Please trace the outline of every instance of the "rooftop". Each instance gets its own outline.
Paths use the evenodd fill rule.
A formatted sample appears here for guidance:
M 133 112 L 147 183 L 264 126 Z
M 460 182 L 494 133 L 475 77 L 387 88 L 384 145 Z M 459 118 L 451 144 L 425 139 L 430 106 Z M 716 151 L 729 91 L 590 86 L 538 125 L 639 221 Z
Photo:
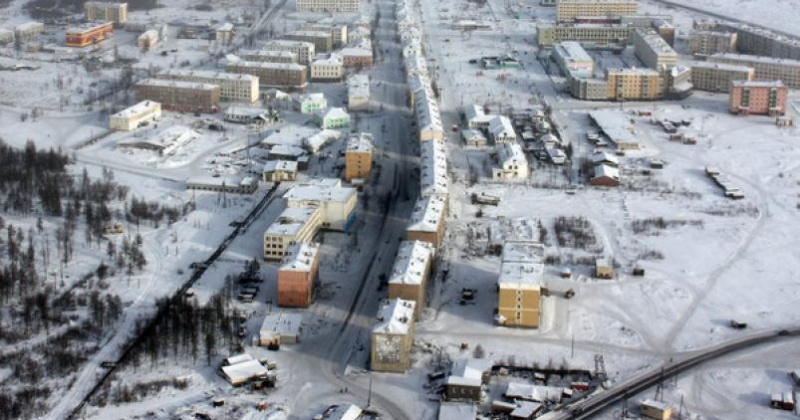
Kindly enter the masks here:
M 306 71 L 306 66 L 300 64 L 294 63 L 278 63 L 272 62 L 250 61 L 240 61 L 238 62 L 234 62 L 227 64 L 227 68 L 235 67 L 250 68 L 273 69 L 277 69 L 297 71 Z
M 313 180 L 306 184 L 295 186 L 285 193 L 283 197 L 288 201 L 337 202 L 345 202 L 351 199 L 356 193 L 356 188 L 342 186 L 340 179 L 323 179 Z
M 313 262 L 315 261 L 319 252 L 319 244 L 311 242 L 301 242 L 291 245 L 287 250 L 287 252 L 283 259 L 282 264 L 279 269 L 281 271 L 296 271 L 307 272 L 311 270 Z
M 416 305 L 414 301 L 399 299 L 391 299 L 384 302 L 378 311 L 378 322 L 372 330 L 372 333 L 404 335 L 409 332 L 409 327 L 413 322 L 414 311 Z
M 421 285 L 426 273 L 429 268 L 429 264 L 434 254 L 434 248 L 430 243 L 418 241 L 403 241 L 400 246 L 389 279 L 389 284 Z
M 149 78 L 137 83 L 136 86 L 170 87 L 183 89 L 206 90 L 218 90 L 220 86 L 204 83 L 200 83 L 176 80 Z
M 755 70 L 751 67 L 741 65 L 721 63 L 710 62 L 706 61 L 696 62 L 692 63 L 690 67 L 693 69 L 696 68 L 710 68 L 731 71 L 750 72 Z
M 579 42 L 573 41 L 567 41 L 558 43 L 554 46 L 554 50 L 566 61 L 571 62 L 593 62 L 592 58 L 581 45 Z
M 444 198 L 433 195 L 420 197 L 416 203 L 410 218 L 410 223 L 407 230 L 427 232 L 437 232 L 444 218 L 445 202 Z
M 128 118 L 155 107 L 160 106 L 158 102 L 146 100 L 138 103 L 117 113 L 112 115 L 112 117 L 123 118 Z
M 351 136 L 348 140 L 346 147 L 347 152 L 348 151 L 367 153 L 373 151 L 373 137 L 371 133 L 363 133 L 363 132 Z
M 732 83 L 734 87 L 755 88 L 786 88 L 785 84 L 781 80 L 765 81 L 756 81 L 738 80 L 734 80 L 730 83 Z
M 795 67 L 800 67 L 800 61 L 798 60 L 787 59 L 764 56 L 749 55 L 732 53 L 717 53 L 719 54 L 714 54 L 708 57 L 708 60 L 714 61 L 717 60 L 725 60 L 746 63 L 763 63 L 780 64 Z
M 180 77 L 193 77 L 199 79 L 238 81 L 247 81 L 254 82 L 258 80 L 256 76 L 245 74 L 231 73 L 214 70 L 201 70 L 179 69 L 168 69 L 159 73 L 157 77 L 163 78 Z
M 320 211 L 318 208 L 296 207 L 291 207 L 285 209 L 272 223 L 266 230 L 265 235 L 278 236 L 295 236 L 308 222 L 312 220 L 313 216 Z
M 498 279 L 498 285 L 501 287 L 526 288 L 533 288 L 538 289 L 541 285 L 544 272 L 544 248 L 542 244 L 531 241 L 505 241 L 502 252 L 500 272 Z
M 477 406 L 473 404 L 459 403 L 440 403 L 439 409 L 438 420 L 456 420 L 475 419 L 477 416 Z
M 224 374 L 230 381 L 235 383 L 252 378 L 267 375 L 269 371 L 257 360 L 250 360 L 245 362 L 239 363 L 233 365 L 225 366 L 221 368 Z
M 262 336 L 271 334 L 286 335 L 298 335 L 302 321 L 302 315 L 298 313 L 273 312 L 267 314 L 260 329 L 260 333 Z
M 370 84 L 369 76 L 365 74 L 359 74 L 351 76 L 347 79 L 348 93 L 349 96 L 369 96 L 369 82 Z
M 269 49 L 270 48 L 278 47 L 287 48 L 297 48 L 314 49 L 314 44 L 306 41 L 286 40 L 271 40 L 265 44 L 265 48 Z
M 420 185 L 421 191 L 423 196 L 434 195 L 446 195 L 448 192 L 447 158 L 445 145 L 437 141 L 426 141 L 421 144 L 420 151 L 420 168 L 421 172 Z
M 291 172 L 296 172 L 298 165 L 296 161 L 276 160 L 270 160 L 265 164 L 264 168 L 264 172 L 274 172 L 278 171 Z

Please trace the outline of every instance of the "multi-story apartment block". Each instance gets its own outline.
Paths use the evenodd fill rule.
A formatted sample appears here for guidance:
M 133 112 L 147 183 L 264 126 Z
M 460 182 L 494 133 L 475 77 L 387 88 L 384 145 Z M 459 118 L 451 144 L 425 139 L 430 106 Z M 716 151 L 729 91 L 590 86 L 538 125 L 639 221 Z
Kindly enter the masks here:
M 308 31 L 315 31 L 330 32 L 332 37 L 333 44 L 333 48 L 340 48 L 349 42 L 348 25 L 338 24 L 332 23 L 310 23 L 301 27 L 301 30 Z
M 700 31 L 695 31 L 690 34 L 688 51 L 690 54 L 709 55 L 719 53 L 731 53 L 736 52 L 738 35 L 734 32 Z
M 759 114 L 773 116 L 785 115 L 788 89 L 780 80 L 777 81 L 732 81 L 729 96 L 729 112 L 742 115 Z
M 755 72 L 755 80 L 781 80 L 787 87 L 795 89 L 800 87 L 800 61 L 795 60 L 747 55 L 732 54 L 716 54 L 708 57 L 708 62 L 731 64 L 752 67 Z
M 344 48 L 340 52 L 343 58 L 343 65 L 347 68 L 362 68 L 371 67 L 373 63 L 372 45 L 369 39 L 365 39 L 357 45 Z
M 333 47 L 333 37 L 330 31 L 305 31 L 302 30 L 298 31 L 293 31 L 283 35 L 284 39 L 295 41 L 308 42 L 314 44 L 316 53 L 327 53 L 331 51 Z
M 737 33 L 737 48 L 739 53 L 766 56 L 777 58 L 785 58 L 795 60 L 800 60 L 800 40 L 775 33 L 767 29 L 749 26 L 744 24 L 734 23 L 718 23 L 713 26 L 714 30 L 721 31 L 729 31 Z
M 608 100 L 608 87 L 605 79 L 593 78 L 592 74 L 579 71 L 570 71 L 567 75 L 567 81 L 570 93 L 574 98 L 585 100 Z
M 68 28 L 67 28 L 65 37 L 66 39 L 65 45 L 72 47 L 84 47 L 106 39 L 108 34 L 113 33 L 113 26 L 112 22 L 91 22 Z
M 297 62 L 304 64 L 309 64 L 315 55 L 316 53 L 314 44 L 309 42 L 285 40 L 273 40 L 266 43 L 262 50 L 271 51 L 286 51 L 294 53 L 297 55 Z
M 357 74 L 349 77 L 347 80 L 348 95 L 347 100 L 347 109 L 351 111 L 361 111 L 369 108 L 370 94 L 370 83 L 369 76 L 365 74 Z
M 220 99 L 220 88 L 216 85 L 173 80 L 167 80 L 151 78 L 143 80 L 135 85 L 136 98 L 140 101 L 150 100 L 161 103 L 163 109 L 185 112 L 196 112 L 213 113 L 218 110 Z
M 415 205 L 414 209 L 410 218 L 410 223 L 406 230 L 406 234 L 407 240 L 412 241 L 417 240 L 431 243 L 436 249 L 440 246 L 444 233 L 445 224 L 446 202 L 442 196 L 434 195 L 424 197 L 420 197 Z
M 268 260 L 281 260 L 286 256 L 290 246 L 304 242 L 311 242 L 318 231 L 322 223 L 322 210 L 317 207 L 289 207 L 284 210 L 272 223 L 265 232 L 263 237 L 264 243 L 264 258 Z
M 332 53 L 327 57 L 318 58 L 311 63 L 310 68 L 310 72 L 312 81 L 340 81 L 344 75 L 344 70 L 342 57 L 336 53 Z
M 594 62 L 592 58 L 580 44 L 579 42 L 571 41 L 557 43 L 553 48 L 552 55 L 556 62 L 565 74 L 571 70 L 579 70 L 586 71 L 591 73 L 594 69 Z
M 311 242 L 300 242 L 289 247 L 280 267 L 279 266 L 277 277 L 278 305 L 284 307 L 307 307 L 311 304 L 313 292 L 319 269 L 319 244 Z
M 427 141 L 420 144 L 420 195 L 424 197 L 433 196 L 446 197 L 449 191 L 447 168 L 447 158 L 446 147 L 442 142 L 432 141 Z
M 116 24 L 124 24 L 127 20 L 128 3 L 120 3 L 93 1 L 89 1 L 84 4 L 85 19 L 91 21 L 110 21 Z
M 153 101 L 143 101 L 128 108 L 110 116 L 109 121 L 109 128 L 113 130 L 124 131 L 130 131 L 135 129 L 143 123 L 152 121 L 161 117 L 161 105 Z
M 357 190 L 351 187 L 343 186 L 340 179 L 327 178 L 313 180 L 305 184 L 295 186 L 285 193 L 283 197 L 288 208 L 312 207 L 321 209 L 321 227 L 326 229 L 347 231 L 355 220 L 355 209 L 357 202 Z
M 396 298 L 414 301 L 416 305 L 415 319 L 418 319 L 425 306 L 425 293 L 427 281 L 432 267 L 435 250 L 430 243 L 418 241 L 405 241 L 400 244 L 393 267 L 388 279 L 388 298 L 392 299 Z
M 299 64 L 289 63 L 280 63 L 260 62 L 241 61 L 226 64 L 226 71 L 231 73 L 246 74 L 252 75 L 258 77 L 260 86 L 291 88 L 304 88 L 307 84 L 307 70 L 305 66 Z
M 541 288 L 543 284 L 544 262 L 544 247 L 538 243 L 523 241 L 507 241 L 503 247 L 498 285 L 498 304 L 496 321 L 501 325 L 510 326 L 539 328 L 541 315 Z
M 369 133 L 358 133 L 350 137 L 346 145 L 345 156 L 345 168 L 344 179 L 349 182 L 355 179 L 368 180 L 371 172 L 373 153 L 373 136 Z
M 614 44 L 626 45 L 629 41 L 630 36 L 632 29 L 626 26 L 616 25 L 574 24 L 576 25 L 542 26 L 537 29 L 537 41 L 540 47 L 549 47 L 559 42 L 570 41 L 574 41 L 599 45 Z
M 246 61 L 261 62 L 284 63 L 298 63 L 298 56 L 295 52 L 280 50 L 261 50 L 259 51 L 245 51 L 240 54 L 241 58 Z
M 662 86 L 662 77 L 659 72 L 651 69 L 606 69 L 607 98 L 611 100 L 653 100 L 662 98 L 664 94 L 664 90 Z
M 259 81 L 258 77 L 247 74 L 229 73 L 212 70 L 197 70 L 169 69 L 161 72 L 156 75 L 158 79 L 183 81 L 216 85 L 220 87 L 220 97 L 222 101 L 246 102 L 251 103 L 256 102 L 259 98 Z
M 578 17 L 600 16 L 602 17 L 615 16 L 636 15 L 638 12 L 637 0 L 558 0 L 557 5 L 557 21 L 571 21 Z
M 360 0 L 298 0 L 296 3 L 296 10 L 306 12 L 354 13 L 360 11 Z
M 414 336 L 414 322 L 415 302 L 401 299 L 392 299 L 384 302 L 379 309 L 377 316 L 378 321 L 371 333 L 370 369 L 374 371 L 394 372 L 403 373 L 410 367 L 410 357 Z
M 730 89 L 732 81 L 737 80 L 752 81 L 755 77 L 755 72 L 753 68 L 744 66 L 709 62 L 699 62 L 691 64 L 691 78 L 694 89 L 706 91 L 728 93 Z
M 674 50 L 662 37 L 652 30 L 647 30 L 635 29 L 632 34 L 632 39 L 636 56 L 648 67 L 657 70 L 665 70 L 676 66 L 678 62 L 678 55 Z

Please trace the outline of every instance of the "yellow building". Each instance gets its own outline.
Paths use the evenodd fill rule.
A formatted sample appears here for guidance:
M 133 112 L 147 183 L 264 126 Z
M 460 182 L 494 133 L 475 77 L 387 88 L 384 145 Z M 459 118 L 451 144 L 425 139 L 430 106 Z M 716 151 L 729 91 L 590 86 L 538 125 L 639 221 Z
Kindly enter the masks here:
M 259 89 L 260 85 L 258 77 L 249 74 L 229 73 L 212 70 L 167 69 L 158 73 L 155 78 L 166 80 L 176 80 L 188 82 L 212 84 L 220 87 L 220 100 L 227 101 L 251 103 L 256 102 L 259 98 Z
M 543 282 L 544 264 L 543 265 L 544 248 L 541 244 L 528 241 L 508 241 L 504 244 L 498 284 L 498 304 L 496 320 L 500 325 L 509 326 L 539 328 L 541 315 L 541 290 Z
M 367 180 L 370 176 L 372 164 L 373 148 L 373 136 L 369 133 L 360 133 L 350 137 L 346 147 L 345 158 L 345 180 L 349 182 L 355 179 Z
M 657 71 L 650 69 L 606 69 L 607 97 L 610 100 L 654 100 L 663 97 L 662 80 L 661 75 Z
M 403 241 L 400 246 L 388 282 L 388 295 L 389 299 L 397 298 L 415 301 L 416 305 L 415 318 L 418 319 L 425 306 L 425 291 L 432 265 L 435 251 L 432 245 L 426 242 L 416 241 Z
M 124 24 L 127 20 L 127 15 L 128 3 L 122 3 L 105 2 L 95 1 L 89 1 L 84 4 L 84 8 L 86 20 L 93 21 L 111 21 L 117 24 Z
M 638 14 L 637 0 L 559 0 L 557 3 L 557 21 L 566 21 L 573 20 L 578 17 L 615 17 Z
M 268 260 L 280 260 L 286 255 L 288 248 L 292 245 L 302 242 L 311 242 L 322 224 L 322 212 L 320 208 L 307 208 L 286 208 L 273 222 L 268 228 L 264 234 L 264 258 Z
M 146 100 L 110 116 L 109 121 L 109 128 L 113 130 L 124 131 L 131 131 L 138 127 L 143 123 L 155 120 L 161 117 L 161 106 L 158 102 Z

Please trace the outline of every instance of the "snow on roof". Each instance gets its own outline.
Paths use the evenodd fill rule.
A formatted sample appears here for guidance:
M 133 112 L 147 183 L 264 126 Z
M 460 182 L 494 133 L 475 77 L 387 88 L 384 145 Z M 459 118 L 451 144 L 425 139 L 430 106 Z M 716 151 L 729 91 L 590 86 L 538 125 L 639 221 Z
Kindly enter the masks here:
M 296 63 L 262 62 L 264 61 L 238 61 L 240 62 L 229 63 L 227 67 L 255 68 L 268 69 L 277 69 L 299 71 L 306 71 L 306 66 Z
M 147 100 L 138 103 L 117 113 L 112 115 L 112 117 L 119 118 L 128 118 L 150 109 L 160 106 L 158 102 Z
M 601 152 L 597 152 L 590 156 L 591 161 L 596 165 L 602 163 L 607 162 L 614 165 L 619 165 L 619 159 L 614 155 L 605 151 Z
M 233 30 L 234 28 L 233 24 L 229 22 L 227 22 L 222 24 L 215 29 L 217 31 L 228 32 Z
M 482 132 L 478 130 L 470 129 L 464 129 L 466 130 L 462 130 L 462 137 L 467 141 L 485 141 L 486 139 Z
M 303 140 L 303 144 L 311 153 L 315 153 L 327 145 L 337 140 L 341 137 L 341 131 L 329 129 L 325 129 Z
M 364 74 L 359 74 L 351 76 L 347 80 L 348 96 L 369 96 L 369 82 L 370 84 L 369 76 Z
M 319 56 L 313 60 L 311 66 L 332 65 L 342 65 L 343 61 L 342 56 L 336 53 L 332 53 L 327 56 L 323 57 Z
M 335 202 L 344 203 L 351 199 L 357 192 L 355 188 L 342 186 L 341 180 L 332 178 L 312 181 L 306 184 L 296 186 L 287 191 L 283 197 L 288 202 L 295 202 L 300 201 L 305 202 L 309 201 L 314 202 Z
M 305 154 L 305 149 L 295 145 L 287 144 L 279 144 L 273 146 L 270 150 L 270 155 L 289 156 L 298 157 Z
M 731 71 L 750 72 L 754 70 L 752 67 L 741 65 L 721 63 L 710 62 L 706 61 L 700 62 L 695 62 L 690 65 L 691 69 L 698 68 L 708 68 L 724 70 Z
M 359 419 L 362 414 L 363 410 L 359 407 L 355 405 L 351 404 L 341 405 L 335 407 L 331 412 L 326 414 L 323 418 L 325 420 L 355 420 Z
M 238 81 L 254 81 L 258 80 L 258 77 L 247 74 L 231 73 L 214 70 L 203 70 L 181 69 L 167 69 L 158 73 L 157 77 L 161 78 L 180 77 L 194 77 L 200 79 Z
M 462 358 L 455 361 L 451 369 L 451 376 L 457 376 L 467 378 L 476 378 L 482 381 L 483 373 L 491 370 L 494 364 L 493 360 L 485 358 Z
M 215 90 L 219 89 L 219 86 L 211 84 L 191 82 L 176 80 L 172 80 L 149 78 L 137 83 L 136 86 L 172 87 L 185 89 L 204 90 Z
M 327 101 L 324 93 L 304 93 L 297 98 L 297 101 L 301 103 L 306 102 L 325 102 L 327 105 Z
M 503 395 L 510 399 L 517 399 L 540 402 L 552 401 L 556 402 L 560 401 L 563 390 L 563 388 L 547 386 L 543 386 L 524 383 L 510 382 L 507 387 Z
M 653 408 L 660 410 L 666 410 L 670 408 L 670 406 L 668 403 L 660 401 L 648 399 L 647 399 L 643 401 L 642 401 L 641 405 Z
M 319 118 L 328 119 L 349 118 L 349 115 L 344 108 L 338 107 L 329 108 L 317 111 L 317 114 L 321 117 Z
M 435 130 L 442 131 L 442 123 L 439 108 L 432 90 L 425 89 L 415 96 L 415 105 L 414 109 L 416 112 L 418 126 L 421 131 L 428 130 Z
M 472 404 L 456 403 L 441 403 L 439 409 L 438 420 L 474 420 L 477 416 L 477 406 Z
M 411 56 L 405 59 L 405 66 L 409 75 L 417 73 L 418 74 L 425 74 L 427 77 L 428 71 L 427 61 L 424 56 L 417 55 L 415 56 Z
M 499 161 L 502 166 L 511 165 L 527 165 L 528 163 L 522 148 L 518 142 L 511 142 L 509 143 L 501 143 L 496 146 Z
M 320 208 L 296 207 L 291 207 L 285 209 L 270 225 L 266 230 L 265 235 L 284 236 L 294 236 L 305 226 L 310 222 L 316 213 L 320 212 Z
M 254 360 L 252 356 L 246 353 L 245 353 L 237 355 L 233 356 L 232 356 L 225 359 L 224 362 L 227 365 L 234 365 L 240 363 L 246 362 L 247 361 Z
M 620 179 L 619 172 L 618 168 L 609 165 L 603 164 L 594 166 L 594 178 L 603 177 L 607 177 L 612 178 L 618 180 Z
M 418 199 L 410 218 L 410 224 L 406 230 L 428 232 L 437 232 L 444 218 L 445 201 L 442 196 L 423 196 Z
M 382 334 L 392 334 L 403 335 L 408 333 L 410 324 L 413 323 L 414 310 L 416 305 L 414 301 L 399 299 L 390 299 L 383 303 L 378 312 L 378 324 L 373 328 L 372 332 Z
M 421 174 L 420 183 L 421 193 L 423 196 L 436 195 L 446 195 L 448 191 L 447 158 L 445 144 L 435 141 L 428 141 L 421 144 L 420 153 L 420 164 Z
M 373 137 L 371 133 L 362 132 L 357 134 L 351 135 L 347 143 L 346 147 L 346 151 L 351 152 L 355 152 L 368 153 L 372 152 L 373 148 Z
M 431 243 L 419 241 L 403 241 L 400 246 L 389 278 L 389 284 L 421 285 L 424 278 L 430 266 L 430 262 L 434 254 L 434 249 Z
M 223 372 L 230 382 L 237 383 L 248 380 L 252 378 L 265 376 L 268 374 L 268 370 L 257 360 L 250 360 L 244 362 L 222 367 Z
M 184 182 L 189 189 L 193 186 L 215 186 L 219 187 L 223 186 L 234 187 L 253 184 L 254 178 L 248 177 L 243 178 L 234 176 L 224 176 L 220 177 L 204 176 L 194 176 L 189 178 Z
M 544 248 L 542 244 L 531 241 L 506 241 L 503 246 L 500 271 L 498 278 L 498 286 L 525 289 L 531 288 L 538 289 L 543 282 L 544 266 Z
M 611 141 L 617 144 L 625 143 L 628 144 L 638 144 L 638 140 L 631 131 L 631 125 L 625 114 L 616 110 L 599 110 L 597 111 L 591 111 L 589 115 L 603 132 L 608 136 Z
M 481 378 L 464 377 L 455 375 L 452 375 L 447 377 L 445 384 L 448 386 L 453 385 L 457 386 L 472 387 L 479 387 L 483 384 Z
M 138 38 L 139 40 L 152 39 L 157 39 L 158 37 L 158 31 L 154 29 L 153 29 L 143 32 Z
M 306 41 L 284 40 L 271 40 L 265 44 L 265 49 L 278 48 L 298 48 L 313 49 L 315 44 Z
M 14 30 L 22 32 L 30 30 L 36 30 L 43 29 L 44 25 L 42 22 L 30 21 L 31 22 L 26 22 L 15 26 Z
M 718 53 L 710 56 L 706 59 L 713 61 L 721 60 L 745 63 L 765 63 L 778 64 L 795 67 L 800 67 L 800 61 L 796 60 L 763 56 L 748 55 L 732 53 Z
M 250 50 L 248 51 L 241 51 L 239 55 L 248 59 L 249 60 L 254 60 L 250 57 L 255 57 L 255 62 L 259 58 L 276 58 L 291 59 L 296 60 L 298 55 L 294 52 L 285 50 L 260 50 L 254 51 Z
M 509 118 L 505 116 L 493 116 L 489 123 L 488 131 L 495 137 L 517 137 L 513 126 Z
M 372 49 L 362 45 L 354 47 L 349 47 L 343 48 L 339 53 L 344 57 L 350 56 L 351 57 L 355 56 L 362 57 L 368 56 L 372 57 Z M 369 40 L 365 38 L 360 41 Z
M 316 129 L 308 127 L 296 125 L 288 125 L 277 129 L 265 138 L 261 140 L 262 147 L 267 147 L 282 144 L 289 144 L 298 146 L 302 145 L 304 139 L 318 132 Z
M 260 329 L 260 334 L 261 338 L 279 336 L 295 336 L 299 335 L 302 319 L 302 314 L 298 313 L 273 312 L 267 314 Z
M 476 104 L 472 104 L 464 107 L 465 119 L 469 122 L 489 122 L 494 117 L 486 114 L 483 107 Z
M 528 401 L 516 401 L 517 407 L 509 414 L 513 418 L 532 418 L 535 413 L 542 409 L 542 404 L 534 402 Z
M 784 83 L 780 80 L 765 81 L 763 80 L 759 81 L 737 80 L 732 81 L 733 86 L 737 87 L 752 88 L 756 87 L 769 88 L 783 88 L 785 87 Z
M 309 30 L 295 30 L 297 31 L 292 31 L 286 34 L 286 36 L 310 37 L 317 38 L 327 38 L 332 36 L 330 32 L 319 31 Z
M 288 248 L 286 254 L 283 259 L 281 267 L 278 269 L 281 271 L 298 271 L 307 272 L 311 270 L 313 262 L 316 260 L 319 250 L 319 244 L 311 242 L 301 242 L 292 245 Z
M 125 147 L 142 147 L 160 150 L 162 154 L 166 155 L 171 154 L 179 148 L 200 137 L 201 134 L 188 127 L 181 125 L 176 125 L 167 128 L 159 132 L 154 138 L 150 138 L 143 140 L 120 142 L 119 145 Z
M 636 29 L 635 31 L 644 41 L 649 48 L 660 55 L 664 55 L 673 56 L 677 59 L 677 54 L 674 50 L 664 39 L 664 38 L 652 29 L 645 30 L 641 29 Z
M 265 165 L 263 171 L 268 173 L 280 171 L 283 172 L 297 172 L 298 163 L 296 161 L 278 160 L 269 160 Z

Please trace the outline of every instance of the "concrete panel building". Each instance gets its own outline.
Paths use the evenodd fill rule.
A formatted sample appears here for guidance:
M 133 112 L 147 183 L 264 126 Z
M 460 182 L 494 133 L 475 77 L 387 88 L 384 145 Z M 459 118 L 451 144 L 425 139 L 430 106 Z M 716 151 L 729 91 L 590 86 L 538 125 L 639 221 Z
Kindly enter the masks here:
M 306 12 L 319 12 L 342 13 L 357 13 L 360 9 L 360 0 L 298 0 L 296 3 L 296 10 Z
M 351 75 L 347 80 L 347 109 L 351 111 L 361 111 L 369 109 L 370 95 L 370 80 L 368 75 L 364 74 Z
M 376 371 L 404 373 L 410 366 L 410 357 L 414 336 L 414 324 L 415 302 L 401 299 L 391 299 L 384 302 L 379 309 L 377 316 L 378 322 L 373 329 L 371 334 L 370 369 Z
M 283 197 L 288 208 L 295 208 L 312 207 L 321 209 L 321 227 L 326 229 L 347 231 L 355 220 L 355 209 L 357 202 L 357 190 L 351 187 L 343 186 L 340 179 L 327 178 L 313 180 L 305 184 L 298 185 L 287 191 Z
M 606 69 L 607 98 L 610 100 L 653 100 L 663 98 L 664 90 L 662 87 L 662 78 L 658 71 L 650 69 Z
M 662 37 L 652 30 L 647 30 L 635 29 L 632 34 L 632 39 L 635 54 L 647 67 L 657 70 L 663 70 L 675 67 L 678 63 L 678 55 L 674 50 Z
M 220 87 L 220 100 L 225 101 L 244 102 L 251 103 L 256 102 L 259 98 L 259 78 L 253 75 L 222 72 L 211 70 L 199 70 L 169 69 L 161 72 L 156 75 L 157 79 L 183 81 L 216 85 Z
M 289 247 L 280 267 L 279 266 L 277 277 L 278 305 L 284 307 L 307 307 L 311 304 L 313 292 L 319 269 L 319 244 L 311 242 L 300 242 Z
M 753 68 L 744 66 L 709 62 L 698 62 L 691 65 L 691 77 L 692 83 L 695 89 L 704 91 L 729 93 L 732 81 L 736 80 L 753 81 L 756 73 Z
M 737 33 L 733 32 L 701 31 L 694 31 L 689 36 L 688 54 L 708 55 L 720 53 L 732 53 L 737 51 L 737 41 L 738 37 Z
M 294 53 L 297 55 L 297 61 L 302 64 L 309 64 L 315 55 L 316 51 L 313 43 L 301 41 L 283 40 L 273 40 L 268 42 L 264 45 L 263 50 L 270 51 L 286 51 Z
M 551 54 L 565 75 L 570 70 L 578 70 L 590 72 L 594 71 L 594 62 L 592 58 L 580 44 L 579 42 L 571 41 L 556 43 Z
M 779 34 L 764 28 L 750 26 L 745 24 L 733 23 L 718 23 L 713 25 L 712 29 L 718 31 L 728 31 L 737 33 L 737 49 L 740 53 L 796 60 L 800 60 L 800 40 Z
M 217 85 L 171 80 L 166 80 L 151 78 L 137 83 L 134 88 L 136 98 L 140 101 L 152 101 L 159 102 L 163 109 L 184 112 L 191 112 L 214 113 L 219 109 L 220 97 L 220 89 Z
M 426 286 L 433 263 L 434 249 L 430 243 L 419 241 L 404 241 L 400 245 L 393 267 L 388 279 L 388 295 L 389 299 L 399 298 L 416 302 L 415 319 L 418 319 L 425 305 L 425 294 Z
M 231 73 L 246 74 L 252 75 L 258 77 L 260 86 L 291 88 L 304 88 L 307 84 L 307 70 L 305 66 L 299 64 L 289 63 L 279 63 L 241 61 L 232 63 L 226 64 L 226 71 Z
M 441 142 L 423 142 L 420 146 L 420 195 L 424 197 L 433 196 L 446 197 L 449 192 L 449 188 L 447 170 L 447 154 L 445 145 Z
M 300 30 L 298 31 L 292 31 L 283 35 L 282 38 L 288 40 L 306 42 L 312 43 L 315 47 L 316 54 L 325 53 L 329 53 L 333 47 L 333 38 L 331 32 L 327 31 L 308 31 Z
M 597 45 L 606 45 L 610 44 L 621 45 L 627 45 L 630 38 L 632 29 L 626 26 L 618 25 L 573 24 L 575 25 L 543 26 L 538 27 L 537 32 L 537 42 L 540 47 L 549 47 L 559 42 L 572 41 Z
M 616 16 L 634 15 L 638 14 L 638 5 L 636 0 L 558 0 L 557 5 L 557 21 L 568 21 L 573 20 L 578 17 L 591 16 L 597 16 L 601 17 Z
M 128 4 L 125 2 L 110 2 L 90 1 L 85 3 L 84 4 L 85 19 L 89 21 L 110 21 L 116 24 L 124 24 L 127 20 Z
M 300 30 L 309 31 L 317 31 L 330 32 L 333 40 L 333 48 L 341 48 L 349 42 L 348 26 L 344 24 L 318 22 L 320 23 L 310 23 L 302 26 Z
M 290 246 L 303 242 L 312 242 L 314 237 L 322 224 L 322 209 L 315 207 L 288 207 L 272 222 L 263 235 L 264 257 L 267 260 L 282 260 L 287 254 Z
M 507 241 L 503 247 L 500 270 L 498 278 L 498 307 L 496 319 L 499 325 L 538 328 L 540 324 L 541 314 L 541 289 L 543 284 L 544 264 L 544 248 L 542 244 L 526 241 Z
M 437 249 L 441 244 L 445 228 L 446 202 L 444 197 L 438 196 L 419 197 L 411 216 L 409 225 L 406 230 L 406 238 L 410 241 L 424 241 L 430 243 Z
M 759 114 L 773 116 L 785 115 L 786 111 L 788 88 L 780 81 L 740 81 L 736 80 L 731 82 L 731 89 L 729 95 L 729 112 L 742 115 Z
M 130 131 L 135 129 L 143 123 L 156 120 L 161 117 L 161 104 L 154 101 L 143 101 L 124 110 L 110 116 L 109 121 L 109 128 L 113 130 L 124 131 Z
M 591 73 L 576 71 L 571 71 L 567 73 L 567 81 L 570 93 L 574 98 L 585 100 L 608 100 L 608 86 L 605 79 L 593 78 Z
M 367 68 L 373 66 L 373 57 L 371 43 L 368 39 L 364 39 L 359 45 L 350 47 L 343 48 L 340 52 L 343 58 L 343 63 L 346 68 Z
M 260 50 L 258 51 L 245 51 L 239 54 L 242 59 L 246 61 L 261 62 L 284 63 L 298 63 L 298 54 L 294 52 L 282 50 Z
M 780 80 L 788 87 L 794 89 L 800 88 L 800 61 L 795 60 L 756 56 L 751 55 L 729 54 L 716 54 L 708 57 L 707 61 L 715 63 L 721 63 L 746 66 L 754 68 L 756 80 Z
M 355 179 L 368 180 L 371 173 L 373 153 L 373 136 L 369 133 L 358 133 L 350 137 L 347 143 L 345 153 L 345 168 L 344 179 L 349 182 Z

